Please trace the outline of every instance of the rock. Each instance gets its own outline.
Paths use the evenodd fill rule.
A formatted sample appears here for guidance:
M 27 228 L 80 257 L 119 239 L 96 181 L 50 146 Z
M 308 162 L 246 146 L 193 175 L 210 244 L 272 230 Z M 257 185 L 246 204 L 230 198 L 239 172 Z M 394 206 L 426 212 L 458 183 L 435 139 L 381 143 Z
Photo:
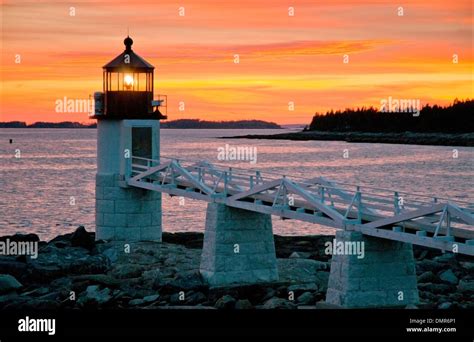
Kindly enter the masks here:
M 186 291 L 191 290 L 198 290 L 203 288 L 206 286 L 199 271 L 195 270 L 196 271 L 188 271 L 177 274 L 175 279 L 171 281 L 168 285 L 177 289 Z
M 417 257 L 417 259 L 421 260 L 425 258 L 428 254 L 428 251 L 426 250 L 422 250 Z
M 204 293 L 200 292 L 196 292 L 190 291 L 190 293 L 186 295 L 186 304 L 195 305 L 203 303 L 207 301 L 208 299 L 206 295 Z
M 74 247 L 64 248 L 57 248 L 52 245 L 48 245 L 40 251 L 37 259 L 28 260 L 28 270 L 24 277 L 30 281 L 43 283 L 50 282 L 54 279 L 67 276 L 82 274 L 89 274 L 106 273 L 110 265 L 105 256 L 99 254 L 93 255 L 89 255 L 88 251 L 83 248 Z
M 116 248 L 112 247 L 103 251 L 102 254 L 108 259 L 111 264 L 113 264 L 117 262 L 119 257 L 119 254 Z
M 103 285 L 107 287 L 116 288 L 120 286 L 120 281 L 108 275 L 100 274 L 88 274 L 86 275 L 81 275 L 75 276 L 71 279 L 74 281 L 88 281 L 94 284 L 98 284 Z
M 316 273 L 316 279 L 315 281 L 319 291 L 324 292 L 328 291 L 327 290 L 328 283 L 329 279 L 329 272 L 322 272 L 322 271 Z
M 88 286 L 83 297 L 79 298 L 78 302 L 82 304 L 91 304 L 91 303 L 95 304 L 102 305 L 106 303 L 111 300 L 110 290 L 109 288 L 105 288 L 101 290 L 99 290 L 99 286 L 97 285 L 90 285 L 92 286 Z
M 263 297 L 263 301 L 265 301 L 273 297 L 277 296 L 277 292 L 276 290 L 272 288 L 267 288 L 269 289 L 266 289 L 265 295 Z
M 143 297 L 143 301 L 146 303 L 150 303 L 154 302 L 160 298 L 159 294 L 154 294 L 156 295 L 151 295 Z
M 460 262 L 461 266 L 467 270 L 472 271 L 474 271 L 474 262 Z
M 422 260 L 416 263 L 416 267 L 419 272 L 416 273 L 422 273 L 427 271 L 431 271 L 434 273 L 436 273 L 440 271 L 444 268 L 446 268 L 446 264 L 439 263 L 435 261 L 427 259 Z
M 142 299 L 132 299 L 134 300 L 130 300 L 128 304 L 131 306 L 137 306 L 142 305 L 146 302 Z
M 314 300 L 314 295 L 310 292 L 304 292 L 304 293 L 300 295 L 297 299 L 297 303 L 305 305 L 312 304 Z
M 117 264 L 112 272 L 112 274 L 115 278 L 122 279 L 137 278 L 141 276 L 144 270 L 145 270 L 143 266 L 134 264 Z
M 291 292 L 304 291 L 318 291 L 318 285 L 315 283 L 305 283 L 301 284 L 297 284 L 289 286 L 287 290 L 289 291 L 287 292 L 293 291 Z
M 41 299 L 33 299 L 22 304 L 21 309 L 24 310 L 44 311 L 53 311 L 58 309 L 60 305 L 57 301 L 53 300 Z
M 218 309 L 230 309 L 234 308 L 236 301 L 232 296 L 228 295 L 225 295 L 222 297 L 215 303 L 215 307 Z
M 272 297 L 274 298 L 269 299 L 264 303 L 263 308 L 266 309 L 295 309 L 296 305 L 285 299 L 280 298 L 276 297 Z
M 328 269 L 328 263 L 310 259 L 292 259 L 277 259 L 278 265 L 278 270 L 280 278 L 280 281 L 284 282 L 293 283 L 306 283 L 319 282 L 318 277 L 318 271 Z M 326 273 L 330 272 L 323 272 Z
M 453 289 L 453 285 L 442 284 L 424 283 L 422 284 L 418 284 L 418 288 L 421 290 L 426 291 L 437 294 L 443 294 L 448 293 Z
M 418 283 L 430 283 L 439 282 L 438 279 L 435 274 L 431 271 L 427 271 L 423 273 L 417 278 Z
M 439 274 L 439 278 L 443 281 L 454 285 L 457 285 L 459 281 L 458 279 L 451 269 L 449 269 Z
M 71 246 L 76 247 L 81 247 L 90 250 L 94 248 L 95 244 L 94 238 L 93 234 L 88 233 L 83 226 L 79 226 L 73 234 L 72 233 L 71 240 Z
M 8 274 L 0 274 L 0 294 L 4 294 L 10 292 L 15 291 L 23 287 L 23 285 L 19 282 L 18 282 L 16 278 Z
M 434 258 L 433 259 L 434 261 L 444 263 L 453 261 L 455 258 L 455 254 L 453 253 L 445 253 L 441 255 Z
M 26 274 L 27 270 L 27 265 L 25 262 L 21 262 L 16 260 L 12 257 L 2 256 L 0 256 L 0 269 L 2 273 L 9 274 L 15 277 L 16 278 L 21 280 L 24 275 Z
M 469 293 L 474 293 L 474 280 L 461 280 L 457 286 L 458 290 L 464 293 L 466 292 Z
M 240 299 L 242 300 L 237 300 L 237 302 L 235 304 L 235 309 L 242 310 L 249 309 L 253 309 L 253 305 L 252 304 L 249 300 L 245 299 Z
M 24 292 L 20 295 L 23 296 L 42 296 L 46 294 L 50 293 L 50 289 L 46 287 L 39 287 L 41 288 L 36 288 L 30 291 Z
M 308 259 L 311 255 L 311 253 L 307 252 L 293 252 L 289 257 L 289 258 L 304 259 Z
M 449 309 L 451 308 L 453 304 L 449 302 L 443 302 L 445 303 L 441 303 L 438 307 L 438 309 Z

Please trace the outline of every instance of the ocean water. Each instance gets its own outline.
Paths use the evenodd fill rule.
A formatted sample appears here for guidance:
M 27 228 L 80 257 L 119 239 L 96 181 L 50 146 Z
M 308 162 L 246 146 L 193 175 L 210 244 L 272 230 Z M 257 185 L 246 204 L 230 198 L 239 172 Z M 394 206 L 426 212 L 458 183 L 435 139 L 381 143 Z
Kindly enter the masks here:
M 310 177 L 323 176 L 341 182 L 354 183 L 411 192 L 416 192 L 459 200 L 474 202 L 474 149 L 465 147 L 399 145 L 381 144 L 351 144 L 343 142 L 228 139 L 218 139 L 217 137 L 247 134 L 275 134 L 283 130 L 185 130 L 163 129 L 161 133 L 161 152 L 163 156 L 192 160 L 205 159 L 211 162 L 234 167 L 259 169 L 293 177 Z M 50 239 L 57 235 L 72 231 L 79 225 L 83 225 L 89 230 L 94 230 L 96 151 L 96 129 L 0 129 L 0 236 L 17 232 L 38 234 L 42 239 Z M 163 195 L 163 231 L 204 231 L 206 203 L 188 199 L 181 206 L 178 198 Z M 274 233 L 284 235 L 331 234 L 333 229 L 298 221 L 273 218 Z M 226 145 L 255 147 L 257 152 L 257 164 L 251 164 L 247 161 L 236 161 L 223 162 L 218 160 L 218 150 Z M 453 158 L 453 149 L 457 149 L 457 158 Z

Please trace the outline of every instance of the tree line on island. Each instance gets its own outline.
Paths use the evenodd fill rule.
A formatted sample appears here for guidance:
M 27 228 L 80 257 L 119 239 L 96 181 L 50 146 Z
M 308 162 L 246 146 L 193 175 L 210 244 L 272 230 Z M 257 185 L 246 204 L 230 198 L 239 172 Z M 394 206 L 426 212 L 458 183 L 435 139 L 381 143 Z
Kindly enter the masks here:
M 448 133 L 465 133 L 474 132 L 474 100 L 467 100 L 463 101 L 455 100 L 452 105 L 444 106 L 426 104 L 419 112 L 382 112 L 373 107 L 365 107 L 354 109 L 346 109 L 342 111 L 329 111 L 324 114 L 318 113 L 315 114 L 309 126 L 304 129 L 306 131 L 357 132 L 372 132 L 376 133 L 391 132 Z

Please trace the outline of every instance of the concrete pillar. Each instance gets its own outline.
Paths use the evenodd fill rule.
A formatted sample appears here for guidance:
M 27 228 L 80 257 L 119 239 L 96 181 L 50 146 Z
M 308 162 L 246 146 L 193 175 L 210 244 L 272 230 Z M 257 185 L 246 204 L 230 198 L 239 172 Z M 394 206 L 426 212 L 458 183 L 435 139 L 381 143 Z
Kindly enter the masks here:
M 278 273 L 271 219 L 270 215 L 229 207 L 223 204 L 209 203 L 207 209 L 206 223 L 203 248 L 200 268 L 200 272 L 212 287 L 261 283 L 278 281 Z
M 162 236 L 162 222 L 161 193 L 131 187 L 127 187 L 125 180 L 129 169 L 130 157 L 133 153 L 132 138 L 132 127 L 149 127 L 152 131 L 152 159 L 159 160 L 159 120 L 98 120 L 96 189 L 96 240 L 104 240 L 133 242 L 140 241 L 152 241 L 161 242 Z
M 336 242 L 363 242 L 364 250 L 364 257 L 359 259 L 357 255 L 332 255 L 330 275 L 326 297 L 326 302 L 348 308 L 402 307 L 411 304 L 417 304 L 419 300 L 415 267 L 412 245 L 410 244 L 372 237 L 365 236 L 359 232 L 349 231 L 337 231 L 336 236 Z

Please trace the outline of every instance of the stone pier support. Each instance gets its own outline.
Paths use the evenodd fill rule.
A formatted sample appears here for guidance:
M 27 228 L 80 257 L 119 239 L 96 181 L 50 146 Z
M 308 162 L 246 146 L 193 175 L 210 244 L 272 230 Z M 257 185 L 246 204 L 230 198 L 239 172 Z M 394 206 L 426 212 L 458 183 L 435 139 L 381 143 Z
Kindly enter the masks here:
M 365 236 L 359 232 L 349 231 L 337 231 L 336 236 L 336 241 L 345 243 L 350 242 L 363 242 L 364 250 L 364 257 L 359 259 L 357 255 L 333 255 L 326 298 L 326 302 L 348 308 L 403 307 L 410 304 L 417 304 L 419 300 L 412 245 L 410 244 L 372 237 Z
M 200 271 L 203 277 L 208 281 L 209 285 L 214 287 L 234 285 L 253 284 L 257 283 L 270 282 L 278 280 L 278 273 L 271 219 L 270 215 L 229 207 L 223 204 L 209 203 L 207 209 L 206 224 L 205 228 L 204 243 L 201 260 Z
M 121 178 L 119 174 L 96 174 L 96 240 L 128 241 L 126 242 L 147 241 L 161 242 L 162 238 L 161 205 L 161 193 L 132 187 L 124 188 L 120 186 Z

